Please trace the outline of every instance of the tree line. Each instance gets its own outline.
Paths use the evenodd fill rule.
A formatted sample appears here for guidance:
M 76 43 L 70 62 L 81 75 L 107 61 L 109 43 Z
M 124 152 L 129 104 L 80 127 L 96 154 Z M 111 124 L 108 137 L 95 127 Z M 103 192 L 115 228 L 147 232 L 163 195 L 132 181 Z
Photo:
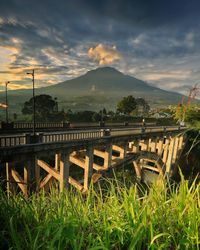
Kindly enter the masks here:
M 135 98 L 131 95 L 124 97 L 118 102 L 116 107 L 116 111 L 108 111 L 104 108 L 98 112 L 94 111 L 79 111 L 73 112 L 70 108 L 66 111 L 62 110 L 59 110 L 58 106 L 58 102 L 57 98 L 54 98 L 49 95 L 43 94 L 35 96 L 35 114 L 37 122 L 59 122 L 63 121 L 76 122 L 102 122 L 107 120 L 112 121 L 130 121 L 133 116 L 146 116 L 148 113 L 150 108 L 147 102 L 142 98 Z M 33 112 L 33 97 L 24 103 L 22 110 L 22 114 L 28 117 L 32 116 Z

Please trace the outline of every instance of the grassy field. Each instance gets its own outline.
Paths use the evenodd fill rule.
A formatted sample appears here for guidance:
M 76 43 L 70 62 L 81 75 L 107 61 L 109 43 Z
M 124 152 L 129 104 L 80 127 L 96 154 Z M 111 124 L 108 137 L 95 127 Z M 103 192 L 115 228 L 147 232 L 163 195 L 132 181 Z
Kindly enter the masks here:
M 200 186 L 194 180 L 192 184 L 182 178 L 180 184 L 172 185 L 165 183 L 154 185 L 150 189 L 146 189 L 139 185 L 135 184 L 128 186 L 122 182 L 115 179 L 106 180 L 97 187 L 91 187 L 87 197 L 74 190 L 64 192 L 60 194 L 57 192 L 56 188 L 52 189 L 50 194 L 46 195 L 43 192 L 38 195 L 34 195 L 27 200 L 19 195 L 12 196 L 9 200 L 4 192 L 0 190 L 0 249 L 16 249 L 20 250 L 25 249 L 88 249 L 92 250 L 103 249 L 167 249 L 182 249 L 194 250 L 199 249 L 200 237 L 199 239 L 200 221 Z

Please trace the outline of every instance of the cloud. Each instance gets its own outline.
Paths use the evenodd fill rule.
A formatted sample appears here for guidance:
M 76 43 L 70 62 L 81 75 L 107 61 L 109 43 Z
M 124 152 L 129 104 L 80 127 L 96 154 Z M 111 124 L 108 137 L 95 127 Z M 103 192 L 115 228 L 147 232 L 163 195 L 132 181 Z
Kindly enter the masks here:
M 101 65 L 112 64 L 125 73 L 151 82 L 157 86 L 167 89 L 173 89 L 172 83 L 177 86 L 192 84 L 200 79 L 199 65 L 200 47 L 199 22 L 200 18 L 199 13 L 200 1 L 196 0 L 172 0 L 164 1 L 156 0 L 152 1 L 146 0 L 116 0 L 87 1 L 77 0 L 70 1 L 62 0 L 57 1 L 53 0 L 36 0 L 32 1 L 22 0 L 0 0 L 0 82 L 10 81 L 21 86 L 31 86 L 30 79 L 26 79 L 26 72 L 34 67 L 36 71 L 36 86 L 46 86 L 72 78 L 76 77 L 96 67 L 97 62 Z M 122 56 L 127 60 L 120 60 Z
M 153 82 L 165 79 L 171 79 L 182 80 L 186 79 L 190 76 L 191 72 L 192 71 L 186 71 L 176 70 L 175 72 L 175 70 L 170 72 L 164 71 L 166 72 L 152 73 L 148 74 L 143 78 L 148 81 L 153 81 Z
M 120 60 L 122 56 L 121 55 L 117 50 L 115 46 L 110 47 L 102 44 L 98 44 L 96 47 L 92 48 L 92 47 L 88 50 L 88 54 L 90 58 L 95 59 L 93 60 L 98 61 L 99 65 L 111 64 L 116 61 Z
M 32 86 L 32 84 L 26 85 L 21 84 L 11 83 L 8 87 L 8 89 L 12 90 L 19 89 L 30 89 Z

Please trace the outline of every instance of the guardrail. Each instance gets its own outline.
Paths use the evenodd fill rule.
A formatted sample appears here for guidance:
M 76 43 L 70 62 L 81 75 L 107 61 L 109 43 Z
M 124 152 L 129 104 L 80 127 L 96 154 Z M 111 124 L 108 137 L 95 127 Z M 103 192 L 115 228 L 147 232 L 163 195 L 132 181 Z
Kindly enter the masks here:
M 77 128 L 85 128 L 106 127 L 120 127 L 125 126 L 123 127 L 138 126 L 142 126 L 142 123 L 125 122 L 117 123 L 111 123 L 105 122 L 93 123 L 89 122 L 89 123 L 82 122 L 78 123 L 74 122 L 75 123 L 63 122 L 36 122 L 35 127 L 36 129 L 40 129 L 44 130 L 45 129 L 65 129 L 72 128 L 70 129 Z M 25 131 L 33 129 L 33 123 L 31 122 L 12 122 L 8 123 L 4 122 L 0 122 L 0 129 L 3 131 L 25 130 L 27 130 Z M 148 123 L 145 125 L 150 126 L 154 126 L 157 124 L 155 123 Z
M 72 131 L 65 132 L 47 133 L 38 133 L 34 136 L 35 135 L 28 134 L 9 136 L 4 136 L 0 137 L 0 147 L 10 147 L 29 144 L 38 143 L 45 143 L 69 141 L 79 140 L 103 138 L 112 136 L 116 137 L 117 136 L 122 136 L 142 134 L 148 133 L 159 132 L 163 132 L 180 131 L 185 129 L 185 127 L 181 128 L 182 127 L 173 126 L 169 127 L 150 127 L 128 128 L 109 129 L 87 130 L 81 130 L 83 131 L 77 130 L 76 132 Z
M 175 126 L 169 126 L 151 127 L 143 127 L 145 126 L 138 128 L 128 128 L 112 129 L 110 133 L 111 136 L 120 136 L 136 134 L 145 133 L 162 132 L 179 131 L 183 129 L 185 129 L 185 127 Z

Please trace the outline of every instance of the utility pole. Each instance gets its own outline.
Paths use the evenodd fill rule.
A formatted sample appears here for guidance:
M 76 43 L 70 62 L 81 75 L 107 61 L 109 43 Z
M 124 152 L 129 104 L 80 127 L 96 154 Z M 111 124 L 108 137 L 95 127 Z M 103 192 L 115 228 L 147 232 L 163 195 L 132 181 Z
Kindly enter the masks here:
M 8 80 L 5 84 L 6 90 L 5 88 L 6 96 L 6 122 L 7 124 L 9 120 L 8 119 L 8 95 L 7 94 L 8 90 L 7 92 L 7 87 L 10 82 Z
M 33 135 L 35 136 L 36 121 L 35 116 L 35 72 L 33 68 L 32 72 L 30 72 L 26 73 L 32 76 L 33 90 Z
M 103 110 L 101 110 L 101 123 L 103 123 Z

